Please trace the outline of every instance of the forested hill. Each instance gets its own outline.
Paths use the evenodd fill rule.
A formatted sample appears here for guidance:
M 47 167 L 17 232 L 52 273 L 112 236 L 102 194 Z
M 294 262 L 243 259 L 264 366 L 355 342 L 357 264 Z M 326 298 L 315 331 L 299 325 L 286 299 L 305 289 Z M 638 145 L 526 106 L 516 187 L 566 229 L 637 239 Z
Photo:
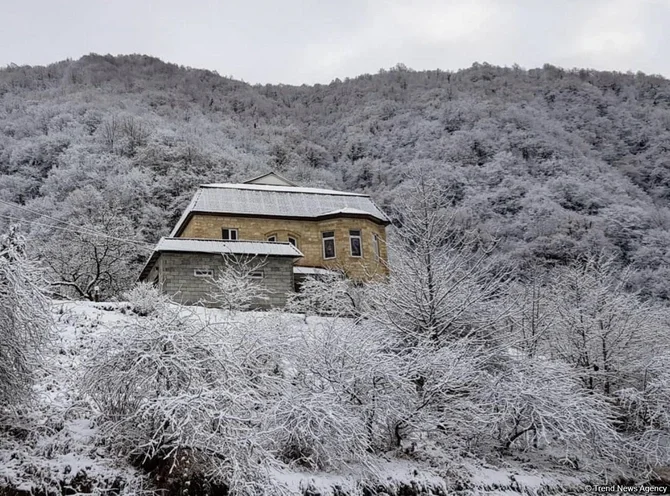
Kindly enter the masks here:
M 66 272 L 88 255 L 82 239 L 110 242 L 111 238 L 85 236 L 96 231 L 121 239 L 114 265 L 120 285 L 136 276 L 136 264 L 146 256 L 146 246 L 127 242 L 127 238 L 151 243 L 168 232 L 199 183 L 237 181 L 273 169 L 302 184 L 368 192 L 386 208 L 402 193 L 407 170 L 420 170 L 438 178 L 457 213 L 459 223 L 500 237 L 499 249 L 512 262 L 536 260 L 559 265 L 586 253 L 605 250 L 639 270 L 637 285 L 647 293 L 667 299 L 670 294 L 670 209 L 670 82 L 662 77 L 586 70 L 567 71 L 551 66 L 529 70 L 477 64 L 460 72 L 414 71 L 401 66 L 374 74 L 316 86 L 251 85 L 207 71 L 180 67 L 146 56 L 89 56 L 76 61 L 64 61 L 45 67 L 10 67 L 0 70 L 0 222 L 3 226 L 20 218 L 34 240 L 31 244 L 56 271 Z

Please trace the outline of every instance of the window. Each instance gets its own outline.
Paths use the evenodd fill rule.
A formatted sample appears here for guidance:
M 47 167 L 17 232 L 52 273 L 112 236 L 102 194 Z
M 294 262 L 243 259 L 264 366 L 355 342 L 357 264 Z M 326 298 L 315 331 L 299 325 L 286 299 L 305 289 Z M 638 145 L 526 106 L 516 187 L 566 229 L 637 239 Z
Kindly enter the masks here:
M 237 240 L 238 238 L 238 229 L 224 228 L 222 230 L 222 239 L 225 240 Z
M 275 235 L 271 235 L 267 237 L 267 241 L 270 242 L 276 242 L 277 240 L 277 236 Z
M 324 232 L 322 234 L 323 241 L 322 239 L 323 245 L 323 259 L 330 259 L 335 258 L 336 254 L 335 249 L 335 244 L 334 231 Z
M 349 230 L 350 248 L 350 252 L 352 257 L 362 257 L 362 249 L 361 230 Z
M 263 279 L 264 277 L 264 275 L 263 271 L 254 271 L 249 273 L 249 277 L 252 279 Z
M 376 259 L 379 260 L 380 258 L 380 253 L 379 236 L 376 234 L 372 234 L 372 239 L 373 251 Z
M 288 238 L 288 242 L 292 245 L 297 248 L 298 246 L 297 240 L 295 237 L 289 236 Z
M 210 277 L 210 278 L 214 276 L 213 270 L 210 269 L 196 268 L 193 273 L 195 277 Z

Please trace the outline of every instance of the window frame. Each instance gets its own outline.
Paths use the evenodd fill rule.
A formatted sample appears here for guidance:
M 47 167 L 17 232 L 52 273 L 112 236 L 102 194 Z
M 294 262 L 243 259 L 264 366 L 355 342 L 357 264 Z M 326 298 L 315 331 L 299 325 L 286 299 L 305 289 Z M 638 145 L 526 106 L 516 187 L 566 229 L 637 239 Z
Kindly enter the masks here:
M 199 278 L 213 278 L 214 276 L 214 271 L 213 269 L 205 268 L 194 268 L 193 271 L 193 276 Z
M 372 242 L 373 252 L 376 260 L 381 260 L 380 242 L 380 238 L 378 234 L 376 233 L 372 233 Z
M 349 240 L 350 256 L 353 258 L 363 258 L 363 250 L 362 229 L 349 229 Z M 359 254 L 357 255 L 354 254 L 353 245 L 353 239 L 358 239 Z M 352 234 L 357 233 L 359 234 Z
M 230 228 L 222 227 L 221 234 L 221 239 L 225 241 L 235 241 L 239 240 L 239 232 L 237 228 Z M 228 238 L 224 238 L 224 232 L 228 230 Z M 235 237 L 233 238 L 231 237 L 231 233 L 235 232 Z
M 288 235 L 290 236 L 287 237 L 289 244 L 291 244 L 296 248 L 298 248 L 298 241 L 297 237 Z M 293 239 L 293 243 L 292 241 Z
M 326 231 L 321 233 L 322 235 L 322 255 L 324 260 L 331 260 L 336 258 L 337 252 L 336 254 L 335 235 L 335 231 Z M 333 257 L 326 257 L 326 241 L 332 241 L 333 253 Z
M 271 234 L 266 237 L 266 240 L 269 242 L 277 242 L 278 237 L 277 236 L 276 234 Z
M 260 280 L 264 279 L 264 271 L 262 270 L 255 270 L 257 271 L 252 271 L 248 273 L 250 279 L 256 280 Z

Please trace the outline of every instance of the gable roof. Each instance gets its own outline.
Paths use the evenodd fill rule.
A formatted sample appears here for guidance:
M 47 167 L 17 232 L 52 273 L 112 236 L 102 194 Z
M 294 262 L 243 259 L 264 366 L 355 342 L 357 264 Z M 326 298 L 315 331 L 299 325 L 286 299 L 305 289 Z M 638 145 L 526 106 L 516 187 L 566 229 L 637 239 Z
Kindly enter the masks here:
M 288 180 L 282 176 L 274 172 L 271 172 L 255 177 L 244 182 L 246 184 L 262 184 L 266 185 L 287 186 L 297 186 L 296 184 Z
M 184 238 L 167 238 L 163 237 L 158 242 L 140 275 L 139 280 L 143 280 L 148 276 L 159 257 L 161 253 L 167 252 L 182 253 L 196 253 L 265 256 L 299 258 L 303 257 L 303 253 L 293 245 L 289 243 L 254 241 L 231 241 Z
M 170 235 L 174 237 L 178 236 L 186 226 L 188 219 L 195 213 L 236 215 L 240 216 L 309 219 L 315 220 L 341 216 L 356 217 L 365 217 L 382 224 L 390 224 L 388 218 L 367 195 L 325 189 L 251 184 L 209 184 L 201 185 Z

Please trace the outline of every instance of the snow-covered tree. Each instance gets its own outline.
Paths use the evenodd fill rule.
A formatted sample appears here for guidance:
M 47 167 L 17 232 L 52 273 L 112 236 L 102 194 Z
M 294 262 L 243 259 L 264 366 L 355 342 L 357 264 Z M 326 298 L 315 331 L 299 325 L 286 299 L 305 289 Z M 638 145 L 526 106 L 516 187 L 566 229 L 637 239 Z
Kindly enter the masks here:
M 33 263 L 26 258 L 24 241 L 15 228 L 11 228 L 9 233 L 0 236 L 0 402 L 4 407 L 13 406 L 27 400 L 30 395 L 37 368 L 40 364 L 43 347 L 48 343 L 51 331 L 51 318 L 48 302 L 43 293 L 43 275 Z
M 306 278 L 302 284 L 299 291 L 290 295 L 286 307 L 288 311 L 315 315 L 349 317 L 355 317 L 360 316 L 363 309 L 363 302 L 365 289 L 362 285 L 358 285 L 341 273 Z
M 615 416 L 611 405 L 604 396 L 585 390 L 576 371 L 567 364 L 544 359 L 517 356 L 508 361 L 503 369 L 493 374 L 486 387 L 482 388 L 480 400 L 488 413 L 490 435 L 500 443 L 500 448 L 507 450 L 517 447 L 525 449 L 540 448 L 550 445 L 559 447 L 567 459 L 579 459 L 591 453 L 605 460 L 612 460 L 621 455 L 623 442 L 615 428 Z
M 489 304 L 502 290 L 507 273 L 490 254 L 491 243 L 470 232 L 463 232 L 453 221 L 453 216 L 449 209 L 449 201 L 445 197 L 438 181 L 419 168 L 415 168 L 415 178 L 407 181 L 411 184 L 397 208 L 399 226 L 389 246 L 391 265 L 391 275 L 389 283 L 379 285 L 373 306 L 377 308 L 377 319 L 407 335 L 423 335 L 435 340 L 475 335 L 483 335 L 499 316 L 488 313 Z
M 88 361 L 82 388 L 97 404 L 101 412 L 105 439 L 136 464 L 162 463 L 205 479 L 230 486 L 231 494 L 267 494 L 274 487 L 268 478 L 268 468 L 273 464 L 273 456 L 264 449 L 264 434 L 259 427 L 268 391 L 259 384 L 259 371 L 251 359 L 258 350 L 254 341 L 246 339 L 243 328 L 208 325 L 184 314 L 179 306 L 166 307 L 154 317 L 139 317 L 124 329 L 115 329 L 106 334 Z
M 254 278 L 254 273 L 262 271 L 266 261 L 260 258 L 228 254 L 224 254 L 223 268 L 216 275 L 212 282 L 211 299 L 219 306 L 230 311 L 245 311 L 267 299 L 269 293 L 262 283 L 262 279 Z
M 586 387 L 610 395 L 617 389 L 629 385 L 641 366 L 641 359 L 650 353 L 649 343 L 658 343 L 663 337 L 658 309 L 652 303 L 642 301 L 638 296 L 628 291 L 628 281 L 631 275 L 631 269 L 618 267 L 612 258 L 600 255 L 590 257 L 560 271 L 552 284 L 550 297 L 554 314 L 548 344 L 551 355 L 574 366 L 579 372 Z

